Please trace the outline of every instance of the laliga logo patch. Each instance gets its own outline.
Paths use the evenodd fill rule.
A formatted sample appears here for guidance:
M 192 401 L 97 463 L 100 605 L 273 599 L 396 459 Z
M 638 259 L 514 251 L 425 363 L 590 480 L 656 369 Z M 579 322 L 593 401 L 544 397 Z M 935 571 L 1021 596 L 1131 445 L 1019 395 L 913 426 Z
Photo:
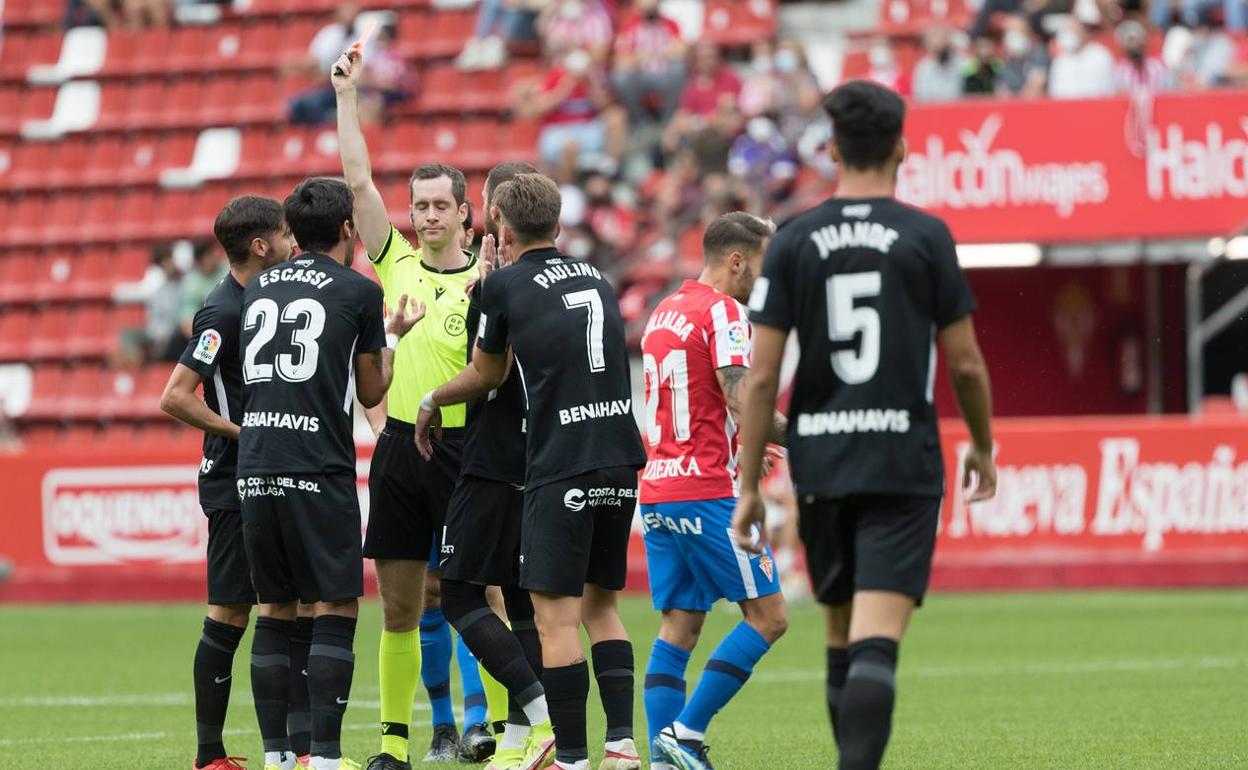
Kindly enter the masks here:
M 586 504 L 585 499 L 585 493 L 579 489 L 573 488 L 566 492 L 563 499 L 565 507 L 574 512 L 578 512 L 584 509 Z
M 759 565 L 760 569 L 766 577 L 769 583 L 773 582 L 774 568 L 773 560 L 768 556 L 764 554 L 759 559 Z
M 748 344 L 748 336 L 744 324 L 738 321 L 734 321 L 728 325 L 725 334 L 731 350 L 744 350 Z
M 209 329 L 202 332 L 197 346 L 193 356 L 195 359 L 208 364 L 212 364 L 221 345 L 221 336 L 215 329 Z

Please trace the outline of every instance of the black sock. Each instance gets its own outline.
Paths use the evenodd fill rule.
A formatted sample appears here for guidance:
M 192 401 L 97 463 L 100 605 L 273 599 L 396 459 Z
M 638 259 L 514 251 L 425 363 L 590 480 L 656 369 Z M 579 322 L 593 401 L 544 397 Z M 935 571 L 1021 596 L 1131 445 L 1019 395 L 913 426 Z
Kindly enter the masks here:
M 291 637 L 295 630 L 296 622 L 267 617 L 257 618 L 253 640 L 251 663 L 251 673 L 254 704 L 265 751 L 291 751 L 287 728 L 287 714 L 289 690 Z
M 543 693 L 542 685 L 526 659 L 521 643 L 487 604 L 484 586 L 444 579 L 442 583 L 442 608 L 444 614 L 486 671 L 508 690 L 509 697 L 513 697 L 517 708 L 529 703 Z
M 837 709 L 845 683 L 848 666 L 848 653 L 845 648 L 827 647 L 826 696 L 829 716 L 834 736 L 839 743 L 839 736 L 837 728 Z
M 536 676 L 540 679 L 543 673 L 542 652 L 539 634 L 534 621 L 534 610 L 531 598 L 528 592 L 518 588 L 505 588 L 502 592 L 512 631 L 521 644 L 525 657 Z
M 837 716 L 840 735 L 840 770 L 876 770 L 881 763 L 889 737 L 895 697 L 895 673 L 898 651 L 898 642 L 882 637 L 871 637 L 851 644 L 848 649 L 848 671 L 837 709 Z
M 568 666 L 545 669 L 542 679 L 556 742 L 556 760 L 566 764 L 572 764 L 588 758 L 586 727 L 586 707 L 589 689 L 588 664 L 583 660 Z
M 606 716 L 606 741 L 613 741 L 633 737 L 634 675 L 634 656 L 632 644 L 627 640 L 606 640 L 593 645 L 591 651 L 594 671 L 604 712 Z
M 301 617 L 296 620 L 296 628 L 291 640 L 291 659 L 287 724 L 292 751 L 298 756 L 309 755 L 311 721 L 307 680 L 307 664 L 313 629 L 313 617 Z
M 210 762 L 227 756 L 223 745 L 222 734 L 231 689 L 233 656 L 246 629 L 215 621 L 206 617 L 203 624 L 203 631 L 194 657 L 193 672 L 198 743 L 196 765 L 202 767 Z
M 340 743 L 342 718 L 347 706 L 351 687 L 354 665 L 353 643 L 357 622 L 355 618 L 336 615 L 321 615 L 315 619 L 308 661 L 308 684 L 311 715 L 311 734 L 310 751 L 312 755 L 332 759 L 341 757 Z

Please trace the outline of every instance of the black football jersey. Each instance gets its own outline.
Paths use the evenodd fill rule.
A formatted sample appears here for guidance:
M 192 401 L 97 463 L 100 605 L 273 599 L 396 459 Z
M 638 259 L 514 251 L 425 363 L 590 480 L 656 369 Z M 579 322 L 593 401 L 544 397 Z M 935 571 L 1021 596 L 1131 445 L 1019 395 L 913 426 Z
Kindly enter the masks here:
M 515 365 L 504 383 L 484 397 L 467 405 L 461 473 L 487 479 L 517 484 L 523 483 L 525 476 L 526 442 L 525 430 L 526 424 L 524 393 Z M 480 295 L 482 284 L 478 283 L 473 290 L 467 316 L 467 331 L 479 337 L 485 332 L 480 322 Z M 469 347 L 469 361 L 474 346 Z
M 943 221 L 889 198 L 833 199 L 796 218 L 776 232 L 749 303 L 751 322 L 784 330 L 796 328 L 801 351 L 789 413 L 789 455 L 798 494 L 836 496 L 856 493 L 941 495 L 945 481 L 933 395 L 936 360 L 936 332 L 972 312 L 977 305 L 958 262 L 953 237 Z
M 241 347 L 243 382 L 243 411 L 239 455 L 239 476 L 274 473 L 316 473 L 355 472 L 356 457 L 353 436 L 354 366 L 356 354 L 380 351 L 385 345 L 382 290 L 376 284 L 325 255 L 305 254 L 301 258 L 267 269 L 250 282 L 243 296 Z
M 227 275 L 209 294 L 203 306 L 194 316 L 191 338 L 178 362 L 197 372 L 204 380 L 204 399 L 208 407 L 223 418 L 237 424 L 241 421 L 242 379 L 239 351 L 240 316 L 244 290 L 232 275 Z M 198 482 L 200 505 L 207 510 L 237 510 L 240 506 L 235 483 L 238 454 L 238 442 L 212 433 L 205 433 Z
M 488 353 L 503 353 L 510 343 L 527 404 L 527 489 L 594 470 L 624 466 L 642 468 L 646 457 L 632 409 L 632 394 L 624 325 L 614 291 L 598 270 L 587 263 L 561 255 L 554 248 L 531 250 L 511 265 L 493 274 L 483 285 L 481 308 L 484 326 L 477 345 Z

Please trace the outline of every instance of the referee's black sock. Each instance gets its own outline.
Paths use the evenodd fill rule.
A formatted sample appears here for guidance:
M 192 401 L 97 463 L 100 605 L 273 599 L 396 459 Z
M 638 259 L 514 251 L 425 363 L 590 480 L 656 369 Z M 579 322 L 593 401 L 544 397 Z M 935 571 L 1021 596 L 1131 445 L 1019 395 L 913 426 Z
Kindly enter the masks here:
M 442 583 L 442 607 L 445 615 L 486 671 L 505 687 L 517 705 L 532 717 L 538 717 L 537 722 L 544 721 L 544 708 L 533 709 L 532 703 L 544 694 L 542 684 L 528 663 L 520 642 L 487 604 L 484 586 L 443 578 Z
M 296 622 L 269 617 L 260 617 L 256 621 L 251 660 L 251 673 L 253 698 L 264 749 L 266 753 L 291 751 L 287 728 L 287 716 L 289 692 L 291 635 L 295 632 Z
M 313 756 L 332 759 L 341 757 L 340 743 L 342 718 L 347 706 L 352 682 L 354 665 L 353 643 L 357 622 L 355 618 L 336 615 L 321 615 L 315 619 L 308 661 L 308 684 L 311 713 L 311 736 L 310 751 Z
M 313 630 L 313 617 L 299 617 L 296 621 L 296 628 L 291 640 L 288 714 L 287 719 L 288 730 L 292 751 L 298 756 L 309 755 L 311 721 L 307 680 L 307 665 Z
M 193 669 L 197 730 L 197 752 L 196 765 L 202 767 L 215 760 L 226 757 L 222 736 L 231 688 L 233 659 L 245 629 L 216 621 L 205 616 L 202 635 L 194 658 Z
M 838 726 L 842 738 L 840 742 L 840 770 L 876 770 L 881 763 L 891 730 L 891 721 L 895 698 L 895 671 L 898 653 L 898 642 L 882 637 L 872 637 L 852 643 L 848 649 L 848 671 L 837 710 Z
M 586 723 L 586 707 L 589 689 L 589 672 L 587 662 L 582 660 L 572 665 L 546 669 L 542 677 L 556 743 L 556 760 L 562 764 L 571 765 L 588 759 Z
M 829 647 L 827 652 L 826 696 L 829 716 L 834 736 L 839 744 L 839 733 L 837 727 L 837 710 L 845 683 L 849 664 L 848 657 L 848 652 L 845 648 Z
M 633 647 L 628 639 L 602 641 L 592 646 L 591 651 L 594 671 L 606 720 L 606 740 L 610 742 L 633 737 L 634 675 L 634 658 Z

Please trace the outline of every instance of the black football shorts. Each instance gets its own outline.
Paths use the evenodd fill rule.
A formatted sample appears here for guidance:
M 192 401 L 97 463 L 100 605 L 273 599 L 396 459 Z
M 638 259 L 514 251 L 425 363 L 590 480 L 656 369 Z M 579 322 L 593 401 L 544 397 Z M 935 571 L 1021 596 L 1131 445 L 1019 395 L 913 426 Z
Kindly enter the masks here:
M 363 595 L 363 558 L 361 552 L 361 518 L 354 473 L 308 475 L 278 474 L 238 478 L 242 502 L 243 533 L 253 581 L 260 603 L 343 601 Z
M 369 475 L 369 519 L 364 545 L 365 558 L 428 561 L 438 552 L 448 504 L 458 478 L 462 455 L 463 429 L 444 429 L 442 439 L 433 438 L 433 458 L 429 462 L 420 456 L 414 441 L 414 425 L 389 418 L 375 448 Z
M 515 587 L 518 581 L 521 532 L 524 510 L 524 492 L 518 485 L 469 475 L 460 478 L 450 502 L 442 538 L 440 564 L 443 578 L 476 584 Z
M 852 495 L 841 498 L 802 497 L 799 503 L 799 532 L 805 546 L 812 587 L 818 602 L 836 606 L 850 601 L 855 591 L 868 590 L 891 591 L 912 597 L 921 606 L 929 582 L 941 503 L 941 497 L 867 495 Z
M 581 596 L 586 583 L 608 590 L 621 590 L 626 582 L 628 549 L 631 526 L 637 507 L 637 470 L 624 466 L 597 470 L 549 483 L 525 492 L 524 516 L 521 537 L 520 587 L 528 590 L 568 596 Z
M 203 509 L 208 521 L 207 570 L 207 599 L 209 605 L 250 605 L 256 603 L 256 592 L 253 586 L 244 540 L 241 513 L 237 510 Z

